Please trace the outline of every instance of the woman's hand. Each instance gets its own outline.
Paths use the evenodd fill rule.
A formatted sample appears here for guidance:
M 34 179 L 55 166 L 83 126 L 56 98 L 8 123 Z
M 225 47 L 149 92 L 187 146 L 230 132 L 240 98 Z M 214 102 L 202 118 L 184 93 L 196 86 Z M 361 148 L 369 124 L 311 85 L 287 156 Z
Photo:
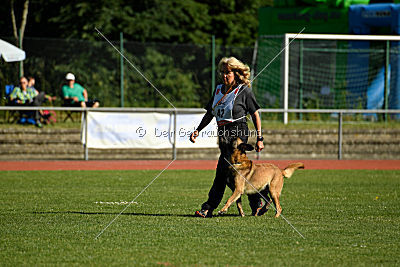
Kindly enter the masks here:
M 260 152 L 264 147 L 262 135 L 261 126 L 261 121 L 260 116 L 258 111 L 255 112 L 255 113 L 251 115 L 255 128 L 257 131 L 257 139 L 256 146 L 255 148 L 256 152 Z M 260 138 L 261 140 L 258 139 Z
M 195 143 L 195 139 L 199 136 L 199 133 L 196 129 L 190 136 L 190 141 L 193 143 Z
M 257 151 L 255 152 L 261 152 L 264 147 L 263 141 L 257 141 L 255 150 Z

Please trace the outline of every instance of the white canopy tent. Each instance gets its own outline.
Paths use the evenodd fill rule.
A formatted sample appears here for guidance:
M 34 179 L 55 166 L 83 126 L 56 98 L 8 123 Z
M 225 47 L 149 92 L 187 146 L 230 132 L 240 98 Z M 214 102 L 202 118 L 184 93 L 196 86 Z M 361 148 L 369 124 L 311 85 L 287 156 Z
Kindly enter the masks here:
M 0 57 L 4 57 L 2 58 L 7 62 L 11 62 L 22 61 L 24 60 L 26 56 L 24 51 L 13 45 L 7 42 L 0 39 Z

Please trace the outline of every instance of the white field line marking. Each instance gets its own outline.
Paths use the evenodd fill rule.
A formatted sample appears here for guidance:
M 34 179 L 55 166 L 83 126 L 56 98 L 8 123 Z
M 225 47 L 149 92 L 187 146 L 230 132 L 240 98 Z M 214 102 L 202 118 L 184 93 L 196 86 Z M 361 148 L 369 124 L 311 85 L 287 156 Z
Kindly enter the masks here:
M 237 169 L 225 158 L 224 158 L 226 162 L 228 162 L 229 165 L 246 181 L 261 197 L 271 206 L 277 211 L 274 205 L 273 205 L 262 195 L 260 191 L 255 188 L 243 175 L 239 173 Z M 287 220 L 281 213 L 281 217 L 297 232 L 303 239 L 307 239 L 289 222 L 291 221 Z
M 93 203 L 96 203 L 94 204 L 107 205 L 126 205 L 130 203 L 127 201 L 118 201 L 120 202 L 116 201 L 115 202 L 111 201 L 97 201 Z M 134 204 L 138 204 L 138 202 L 133 202 L 135 203 L 131 203 Z
M 141 76 L 166 100 L 176 111 L 176 107 L 161 93 L 158 89 L 132 62 L 121 53 L 121 51 L 116 48 L 95 26 L 95 30 L 123 57 L 140 75 Z M 110 221 L 110 222 L 94 239 L 98 239 L 109 226 L 127 209 L 131 204 L 135 203 L 135 200 L 153 183 L 170 165 L 177 159 L 175 157 L 150 183 L 125 207 L 114 219 Z
M 120 50 L 119 50 L 95 27 L 95 30 L 119 53 L 134 69 L 150 84 L 165 100 L 175 109 L 177 108 L 160 92 L 156 86 L 154 86 L 152 82 L 128 59 L 122 54 Z
M 136 203 L 135 200 L 151 185 L 166 169 L 176 160 L 174 159 L 156 176 L 136 197 L 135 197 L 116 217 L 111 220 L 107 226 L 103 229 L 102 230 L 95 238 L 96 239 L 98 239 L 109 226 L 125 211 L 131 204 Z

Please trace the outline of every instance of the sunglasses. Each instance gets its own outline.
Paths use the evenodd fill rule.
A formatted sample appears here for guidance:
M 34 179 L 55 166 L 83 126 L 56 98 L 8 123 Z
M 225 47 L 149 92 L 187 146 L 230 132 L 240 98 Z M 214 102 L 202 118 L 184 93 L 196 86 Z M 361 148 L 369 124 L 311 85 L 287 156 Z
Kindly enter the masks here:
M 230 74 L 234 72 L 232 71 L 228 71 L 226 72 L 220 72 L 221 77 L 222 76 L 226 75 L 230 75 Z

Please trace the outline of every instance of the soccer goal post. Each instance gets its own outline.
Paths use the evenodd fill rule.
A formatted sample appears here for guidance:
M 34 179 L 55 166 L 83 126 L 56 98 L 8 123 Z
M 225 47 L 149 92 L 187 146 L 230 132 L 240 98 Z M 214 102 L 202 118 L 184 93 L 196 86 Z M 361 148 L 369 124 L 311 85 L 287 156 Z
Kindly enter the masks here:
M 400 109 L 400 36 L 376 35 L 303 34 L 289 34 L 284 35 L 283 85 L 283 107 L 285 111 L 291 108 L 304 109 L 308 108 L 321 109 Z M 284 123 L 288 123 L 288 111 L 284 112 Z

